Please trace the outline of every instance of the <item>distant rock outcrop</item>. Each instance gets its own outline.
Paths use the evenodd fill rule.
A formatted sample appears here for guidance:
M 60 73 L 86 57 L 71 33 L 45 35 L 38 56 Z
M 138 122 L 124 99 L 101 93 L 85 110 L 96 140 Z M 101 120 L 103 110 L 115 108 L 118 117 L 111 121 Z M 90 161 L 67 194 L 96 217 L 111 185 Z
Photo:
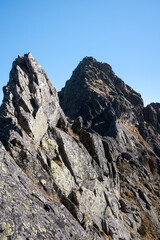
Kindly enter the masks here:
M 57 93 L 41 66 L 40 66 L 30 53 L 18 57 L 13 63 L 9 81 L 4 90 L 4 99 L 0 111 L 0 209 L 0 239 L 27 240 L 40 239 L 69 240 L 98 240 L 102 239 L 109 240 L 142 240 L 160 239 L 160 196 L 159 192 L 160 188 L 159 180 L 160 168 L 160 118 L 159 114 L 160 104 L 152 104 L 144 108 L 141 96 L 128 86 L 114 74 L 109 65 L 98 62 L 93 58 L 86 57 L 81 61 L 63 90 L 59 93 L 61 109 Z

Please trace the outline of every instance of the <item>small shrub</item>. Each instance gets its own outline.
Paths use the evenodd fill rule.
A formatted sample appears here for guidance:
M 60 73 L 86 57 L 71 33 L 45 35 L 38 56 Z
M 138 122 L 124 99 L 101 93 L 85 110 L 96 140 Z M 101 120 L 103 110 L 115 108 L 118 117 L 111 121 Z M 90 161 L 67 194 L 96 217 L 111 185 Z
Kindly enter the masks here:
M 143 221 L 142 223 L 138 230 L 137 230 L 140 235 L 144 237 L 146 236 L 147 232 L 146 233 L 146 228 Z

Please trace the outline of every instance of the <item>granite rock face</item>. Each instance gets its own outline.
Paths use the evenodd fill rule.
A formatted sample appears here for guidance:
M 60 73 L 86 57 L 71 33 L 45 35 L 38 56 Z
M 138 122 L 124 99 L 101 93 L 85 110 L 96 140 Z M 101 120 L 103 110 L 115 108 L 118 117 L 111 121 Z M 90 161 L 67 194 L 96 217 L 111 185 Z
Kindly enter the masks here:
M 115 75 L 109 65 L 100 63 L 93 58 L 84 57 L 63 90 L 59 93 L 61 109 L 57 93 L 41 66 L 29 53 L 18 57 L 13 63 L 9 81 L 4 90 L 4 99 L 0 109 L 0 208 L 0 239 L 6 240 L 12 239 L 16 240 L 49 239 L 59 240 L 64 239 L 80 240 L 86 239 L 95 240 L 106 239 L 104 240 L 160 239 L 160 225 L 159 212 L 160 208 L 159 181 L 159 148 L 160 144 L 159 135 L 159 104 L 152 104 L 144 108 L 142 99 L 138 94 Z

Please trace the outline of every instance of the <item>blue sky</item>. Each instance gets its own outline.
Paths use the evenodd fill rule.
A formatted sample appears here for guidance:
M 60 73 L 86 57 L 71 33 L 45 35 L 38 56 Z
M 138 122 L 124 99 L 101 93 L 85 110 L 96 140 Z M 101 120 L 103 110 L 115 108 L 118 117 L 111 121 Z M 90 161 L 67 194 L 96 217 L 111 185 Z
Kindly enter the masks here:
M 19 55 L 29 52 L 35 57 L 45 70 L 47 74 L 58 91 L 63 87 L 77 65 L 85 56 L 94 56 L 98 61 L 105 62 L 111 65 L 115 73 L 129 85 L 141 94 L 144 100 L 145 105 L 151 102 L 160 102 L 160 17 L 160 0 L 58 0 L 22 0 L 0 0 L 0 31 L 1 35 L 0 40 L 0 102 L 2 101 L 3 95 L 1 90 L 3 86 L 7 84 L 13 60 Z

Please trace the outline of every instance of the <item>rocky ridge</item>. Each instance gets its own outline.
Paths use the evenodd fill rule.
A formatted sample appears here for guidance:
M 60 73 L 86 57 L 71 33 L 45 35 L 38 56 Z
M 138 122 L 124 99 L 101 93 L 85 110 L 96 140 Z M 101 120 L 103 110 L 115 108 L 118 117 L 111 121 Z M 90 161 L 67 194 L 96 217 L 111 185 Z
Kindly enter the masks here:
M 160 239 L 160 222 L 159 215 L 160 205 L 159 184 L 160 140 L 159 136 L 160 112 L 160 104 L 151 104 L 144 109 L 142 97 L 118 78 L 114 73 L 109 65 L 100 63 L 93 58 L 86 57 L 80 63 L 73 73 L 71 78 L 59 94 L 60 102 L 56 91 L 45 72 L 30 53 L 18 57 L 13 63 L 9 81 L 4 90 L 4 99 L 0 109 L 0 162 L 1 166 L 0 183 L 0 239 L 26 240 L 39 239 L 52 239 L 56 240 L 67 239 L 89 239 L 94 240 L 107 239 L 121 240 L 156 239 Z

